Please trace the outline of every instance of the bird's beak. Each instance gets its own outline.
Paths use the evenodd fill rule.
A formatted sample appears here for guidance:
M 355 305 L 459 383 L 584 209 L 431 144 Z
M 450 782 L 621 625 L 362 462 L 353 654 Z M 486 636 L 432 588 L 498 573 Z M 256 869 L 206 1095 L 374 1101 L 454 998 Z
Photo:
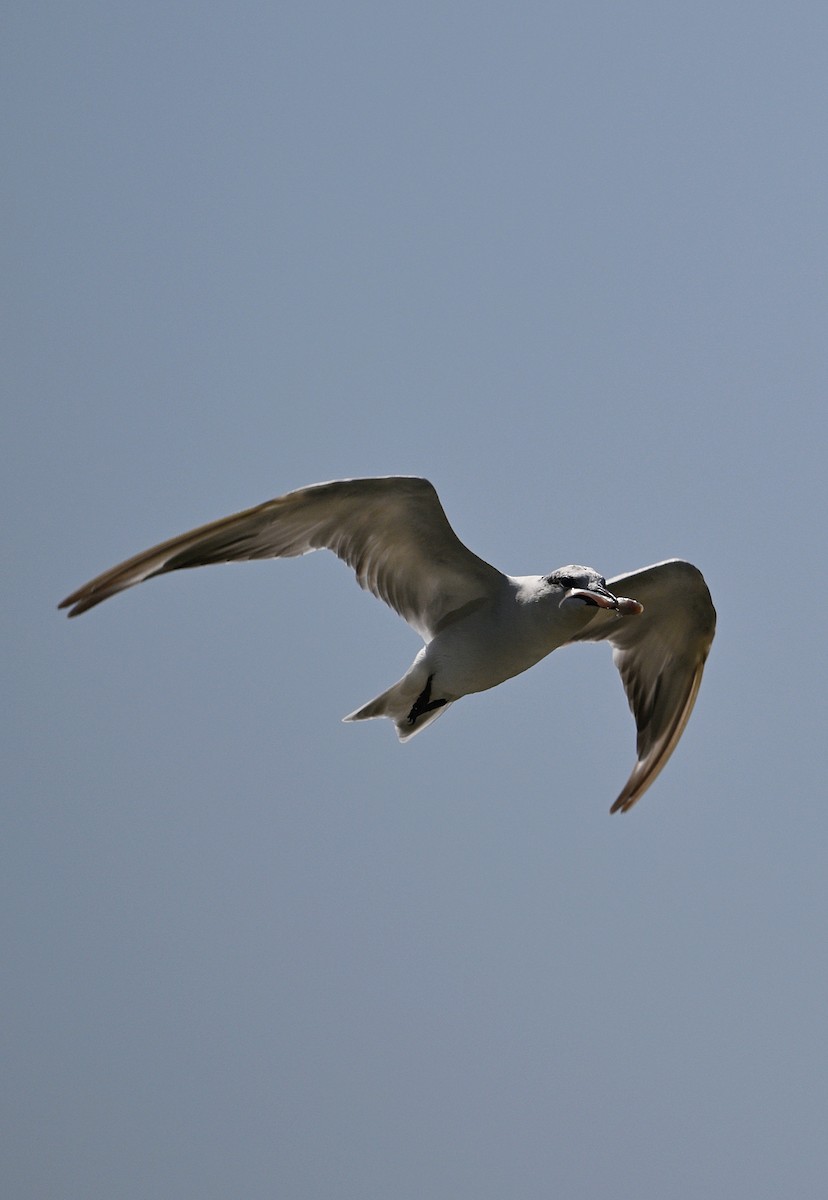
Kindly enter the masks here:
M 562 603 L 579 602 L 592 606 L 608 609 L 615 609 L 619 606 L 617 598 L 608 591 L 598 591 L 576 588 L 569 588 Z
M 638 616 L 644 612 L 644 605 L 638 601 L 627 597 L 617 597 L 606 588 L 592 589 L 569 588 L 561 602 L 562 605 L 582 605 L 601 608 L 607 610 L 613 611 L 617 617 Z

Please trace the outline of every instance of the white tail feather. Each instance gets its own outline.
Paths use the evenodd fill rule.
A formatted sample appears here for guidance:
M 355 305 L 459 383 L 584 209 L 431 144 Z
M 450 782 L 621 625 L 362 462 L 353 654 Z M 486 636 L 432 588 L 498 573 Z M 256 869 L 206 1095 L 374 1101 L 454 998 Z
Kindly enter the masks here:
M 360 708 L 342 718 L 345 723 L 383 717 L 387 717 L 395 723 L 397 734 L 401 742 L 409 740 L 432 722 L 450 707 L 451 700 L 428 711 L 421 712 L 412 721 L 411 716 L 412 710 L 428 682 L 427 672 L 419 655 L 405 676 L 390 688 Z

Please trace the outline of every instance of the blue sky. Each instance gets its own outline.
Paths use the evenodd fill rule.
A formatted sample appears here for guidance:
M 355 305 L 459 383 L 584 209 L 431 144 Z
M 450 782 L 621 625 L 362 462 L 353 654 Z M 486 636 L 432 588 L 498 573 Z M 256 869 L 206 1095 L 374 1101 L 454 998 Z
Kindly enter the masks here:
M 824 553 L 828 282 L 824 5 L 810 4 L 96 4 L 22 6 L 4 22 L 7 176 L 4 463 L 4 868 L 5 1192 L 19 1198 L 419 1198 L 748 1199 L 817 1194 L 826 1179 L 825 639 L 815 634 L 828 584 Z M 629 817 L 606 814 L 633 761 L 634 725 L 605 646 L 568 649 L 493 692 L 468 699 L 403 748 L 385 723 L 343 726 L 338 719 L 400 677 L 418 640 L 331 556 L 187 572 L 148 584 L 69 624 L 53 606 L 88 577 L 158 540 L 301 485 L 341 476 L 420 473 L 434 481 L 458 534 L 482 557 L 515 574 L 584 561 L 610 576 L 675 554 L 699 564 L 711 586 L 720 624 L 695 714 L 670 765 Z

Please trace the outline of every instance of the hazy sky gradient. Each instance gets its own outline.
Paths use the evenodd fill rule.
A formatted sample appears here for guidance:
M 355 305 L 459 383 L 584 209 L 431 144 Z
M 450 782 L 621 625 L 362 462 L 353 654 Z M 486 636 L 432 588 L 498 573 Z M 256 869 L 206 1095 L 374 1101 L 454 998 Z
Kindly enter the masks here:
M 3 36 L 7 181 L 4 464 L 4 760 L 3 1193 L 18 1200 L 272 1200 L 457 1200 L 770 1198 L 819 1195 L 828 1172 L 825 733 L 826 462 L 828 369 L 828 9 L 818 4 L 46 3 L 9 11 Z M 145 585 L 70 623 L 53 606 L 87 578 L 163 538 L 304 484 L 342 476 L 419 473 L 434 481 L 457 532 L 480 556 L 515 574 L 584 561 L 608 576 L 678 555 L 705 571 L 720 624 L 695 714 L 672 762 L 629 817 L 607 816 L 634 758 L 634 726 L 605 646 L 569 649 L 493 692 L 467 699 L 404 748 L 387 723 L 343 726 L 338 719 L 400 677 L 419 642 L 330 555 L 188 572 Z

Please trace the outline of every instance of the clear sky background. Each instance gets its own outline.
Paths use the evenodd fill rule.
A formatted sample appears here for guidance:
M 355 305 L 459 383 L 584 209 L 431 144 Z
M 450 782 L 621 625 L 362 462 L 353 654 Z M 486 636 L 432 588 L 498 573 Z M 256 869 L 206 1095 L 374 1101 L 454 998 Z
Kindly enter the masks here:
M 271 1200 L 458 1200 L 765 1198 L 820 1195 L 828 1172 L 826 681 L 824 621 L 828 340 L 828 8 L 822 3 L 204 3 L 45 3 L 15 5 L 4 17 L 5 183 L 3 722 L 3 1194 L 14 1200 Z M 694 717 L 670 765 L 630 816 L 607 816 L 634 759 L 634 726 L 606 646 L 567 649 L 495 691 L 467 699 L 406 747 L 382 721 L 347 727 L 338 719 L 400 677 L 419 641 L 330 555 L 185 573 L 147 584 L 70 623 L 54 605 L 88 577 L 167 536 L 302 485 L 342 476 L 419 473 L 434 481 L 457 532 L 481 556 L 515 574 L 584 561 L 608 576 L 678 555 L 705 571 L 720 623 Z

